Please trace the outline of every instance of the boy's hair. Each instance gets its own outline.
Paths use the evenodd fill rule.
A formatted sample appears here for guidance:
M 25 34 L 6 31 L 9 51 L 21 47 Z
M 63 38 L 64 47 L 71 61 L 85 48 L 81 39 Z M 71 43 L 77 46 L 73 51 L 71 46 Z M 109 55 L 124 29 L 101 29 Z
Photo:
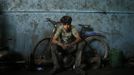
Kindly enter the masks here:
M 71 25 L 72 19 L 72 17 L 68 16 L 63 16 L 60 20 L 60 22 L 64 24 L 67 24 Z

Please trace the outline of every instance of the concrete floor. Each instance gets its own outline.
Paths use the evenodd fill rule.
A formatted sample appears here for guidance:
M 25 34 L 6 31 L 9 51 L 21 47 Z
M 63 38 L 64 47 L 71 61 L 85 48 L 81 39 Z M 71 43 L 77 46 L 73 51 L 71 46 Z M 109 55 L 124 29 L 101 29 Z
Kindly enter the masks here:
M 119 69 L 115 68 L 104 68 L 100 69 L 94 69 L 96 70 L 92 69 L 91 69 L 87 71 L 87 75 L 134 75 L 134 68 L 117 68 Z M 47 71 L 33 71 L 25 69 L 17 70 L 18 69 L 15 70 L 12 69 L 8 70 L 2 70 L 0 71 L 0 75 L 49 75 L 49 72 Z M 77 74 L 72 70 L 66 70 L 68 71 L 64 71 L 57 74 L 55 75 L 79 75 Z

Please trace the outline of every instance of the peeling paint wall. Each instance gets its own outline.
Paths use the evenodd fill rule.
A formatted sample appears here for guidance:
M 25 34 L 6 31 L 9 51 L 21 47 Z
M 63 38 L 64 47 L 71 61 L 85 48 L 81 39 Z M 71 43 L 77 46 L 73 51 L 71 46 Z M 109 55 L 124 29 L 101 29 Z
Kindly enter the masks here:
M 52 29 L 52 25 L 48 22 L 47 22 L 45 18 L 51 18 L 54 20 L 58 20 L 64 15 L 68 15 L 72 16 L 73 20 L 73 24 L 77 26 L 79 24 L 90 24 L 94 29 L 96 31 L 104 33 L 106 36 L 111 48 L 118 48 L 124 51 L 125 55 L 129 57 L 134 55 L 134 35 L 133 37 L 134 29 L 134 20 L 134 0 L 0 0 L 0 5 L 2 9 L 0 9 L 0 11 L 5 12 L 2 14 L 0 14 L 0 18 L 2 22 L 6 22 L 5 23 L 1 23 L 1 27 L 3 24 L 4 30 L 5 34 L 6 32 L 5 38 L 9 39 L 9 38 L 13 39 L 8 42 L 10 49 L 21 53 L 25 56 L 28 56 L 31 52 L 35 44 L 41 39 L 45 37 L 49 37 L 49 33 L 50 34 Z M 3 32 L 2 29 L 1 32 Z

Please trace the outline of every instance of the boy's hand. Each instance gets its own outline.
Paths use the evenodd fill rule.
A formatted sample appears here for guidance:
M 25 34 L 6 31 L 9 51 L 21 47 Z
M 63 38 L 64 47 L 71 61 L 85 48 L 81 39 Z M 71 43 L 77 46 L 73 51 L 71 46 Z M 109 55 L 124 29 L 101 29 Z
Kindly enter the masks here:
M 63 49 L 67 49 L 67 45 L 62 44 L 61 46 Z
M 68 48 L 74 47 L 72 46 L 74 45 L 69 44 L 64 45 Z
M 61 44 L 61 46 L 63 49 L 72 48 L 74 46 L 71 44 Z

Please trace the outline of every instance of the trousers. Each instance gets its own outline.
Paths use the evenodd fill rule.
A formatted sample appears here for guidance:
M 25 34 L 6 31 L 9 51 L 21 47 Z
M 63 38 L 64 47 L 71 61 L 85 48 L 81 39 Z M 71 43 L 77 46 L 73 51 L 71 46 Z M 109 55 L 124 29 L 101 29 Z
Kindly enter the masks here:
M 55 44 L 52 44 L 51 47 L 51 52 L 52 56 L 53 64 L 56 69 L 56 67 L 60 67 L 60 65 L 58 59 L 57 53 L 62 52 L 60 53 L 64 52 L 62 53 L 68 52 L 66 53 L 72 54 L 72 52 L 76 52 L 74 53 L 75 55 L 75 64 L 74 62 L 75 67 L 80 67 L 81 63 L 82 52 L 84 48 L 85 42 L 83 41 L 81 42 L 80 42 L 72 47 L 71 48 L 63 49 L 59 46 Z

